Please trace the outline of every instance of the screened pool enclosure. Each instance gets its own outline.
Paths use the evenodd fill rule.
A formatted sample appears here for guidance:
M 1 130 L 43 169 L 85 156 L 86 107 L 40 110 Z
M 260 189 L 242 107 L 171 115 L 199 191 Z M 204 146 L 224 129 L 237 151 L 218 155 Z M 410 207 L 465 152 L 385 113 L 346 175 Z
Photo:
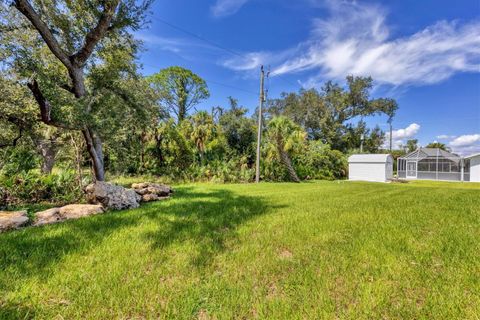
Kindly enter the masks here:
M 397 172 L 398 178 L 409 179 L 441 180 L 456 181 L 470 181 L 470 160 L 461 157 L 455 154 L 436 148 L 419 148 L 413 152 L 397 159 Z

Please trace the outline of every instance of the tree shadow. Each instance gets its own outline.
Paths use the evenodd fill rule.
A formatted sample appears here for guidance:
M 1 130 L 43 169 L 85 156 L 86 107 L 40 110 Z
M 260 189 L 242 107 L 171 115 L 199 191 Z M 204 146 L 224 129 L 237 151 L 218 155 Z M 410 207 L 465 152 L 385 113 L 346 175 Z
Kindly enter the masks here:
M 189 190 L 180 190 L 178 197 L 179 201 L 172 205 L 165 205 L 160 211 L 156 208 L 146 208 L 146 216 L 155 221 L 158 227 L 155 231 L 145 233 L 146 239 L 151 242 L 152 249 L 161 250 L 174 243 L 191 242 L 196 245 L 196 254 L 191 257 L 192 264 L 198 267 L 203 267 L 209 265 L 214 257 L 227 249 L 227 243 L 236 237 L 238 227 L 257 216 L 265 214 L 277 206 L 272 206 L 260 197 L 254 196 L 239 195 L 231 191 L 222 189 L 203 192 L 193 192 Z
M 92 217 L 68 221 L 60 224 L 41 227 L 32 227 L 17 231 L 0 234 L 0 293 L 10 291 L 29 278 L 36 277 L 42 281 L 48 279 L 52 274 L 52 268 L 70 254 L 87 252 L 93 247 L 99 244 L 112 233 L 124 228 L 135 226 L 143 219 L 152 220 L 158 228 L 153 232 L 147 231 L 139 233 L 151 241 L 153 250 L 160 250 L 174 242 L 183 241 L 195 241 L 199 249 L 196 256 L 192 257 L 192 262 L 197 266 L 207 265 L 213 256 L 225 250 L 225 243 L 237 234 L 235 229 L 244 222 L 271 209 L 262 198 L 235 194 L 234 192 L 222 189 L 199 193 L 191 188 L 182 188 L 174 194 L 173 199 L 144 205 L 139 209 L 116 212 L 110 212 Z M 3 302 L 0 297 L 0 307 Z

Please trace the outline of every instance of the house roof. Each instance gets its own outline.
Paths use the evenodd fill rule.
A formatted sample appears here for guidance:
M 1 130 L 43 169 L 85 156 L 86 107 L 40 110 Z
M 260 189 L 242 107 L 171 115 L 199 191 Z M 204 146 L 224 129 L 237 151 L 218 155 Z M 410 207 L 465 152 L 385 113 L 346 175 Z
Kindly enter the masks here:
M 448 152 L 440 149 L 438 148 L 418 148 L 418 149 L 400 158 L 403 159 L 411 159 L 420 160 L 428 158 L 436 158 L 437 156 L 443 158 L 449 159 L 454 161 L 458 161 L 462 158 L 461 157 L 453 153 Z
M 393 157 L 389 154 L 354 154 L 349 157 L 348 160 L 349 163 L 385 163 L 389 161 L 387 160 L 393 161 Z

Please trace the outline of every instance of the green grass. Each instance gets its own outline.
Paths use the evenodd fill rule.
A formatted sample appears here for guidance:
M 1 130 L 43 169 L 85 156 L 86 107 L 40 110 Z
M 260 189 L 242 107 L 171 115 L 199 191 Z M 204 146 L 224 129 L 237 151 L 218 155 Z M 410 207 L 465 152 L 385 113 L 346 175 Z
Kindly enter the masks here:
M 290 319 L 479 319 L 480 310 L 480 184 L 434 183 L 387 184 L 340 182 L 314 182 L 298 184 L 222 185 L 206 184 L 179 186 L 172 200 L 143 205 L 140 209 L 106 214 L 39 228 L 29 228 L 0 235 L 0 318 L 129 319 L 173 318 L 178 319 Z

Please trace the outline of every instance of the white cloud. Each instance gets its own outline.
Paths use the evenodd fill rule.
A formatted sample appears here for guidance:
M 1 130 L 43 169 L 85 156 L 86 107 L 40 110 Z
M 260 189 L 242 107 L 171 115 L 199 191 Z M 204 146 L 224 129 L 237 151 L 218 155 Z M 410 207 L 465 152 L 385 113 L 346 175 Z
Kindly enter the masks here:
M 327 19 L 315 19 L 308 40 L 281 53 L 285 57 L 280 63 L 268 62 L 274 66 L 272 74 L 284 74 L 312 70 L 318 72 L 312 79 L 324 78 L 343 79 L 349 74 L 365 76 L 371 76 L 380 83 L 395 85 L 419 85 L 435 83 L 446 79 L 459 72 L 480 72 L 480 22 L 463 23 L 443 21 L 438 22 L 409 36 L 396 38 L 391 37 L 386 21 L 386 12 L 381 7 L 354 2 L 326 1 L 326 7 L 330 13 Z M 313 83 L 317 81 L 306 80 Z
M 416 123 L 413 123 L 403 129 L 393 130 L 392 133 L 392 137 L 394 140 L 407 139 L 414 137 L 419 131 L 420 129 L 420 125 Z
M 239 10 L 240 10 L 242 6 L 248 2 L 248 0 L 217 0 L 215 4 L 211 7 L 211 11 L 214 16 L 217 17 L 222 17 L 234 14 Z
M 471 146 L 477 143 L 479 143 L 480 145 L 480 134 L 473 134 L 469 135 L 463 135 L 456 138 L 449 143 L 450 146 L 455 147 L 466 147 Z
M 406 140 L 413 138 L 414 138 L 419 131 L 421 127 L 418 123 L 413 123 L 406 127 L 406 128 L 394 130 L 392 132 L 392 147 L 395 149 L 400 148 L 401 146 L 406 144 Z M 385 146 L 386 148 L 389 144 L 390 136 L 389 132 L 387 132 L 385 138 L 384 148 Z
M 476 153 L 480 153 L 480 134 L 469 134 L 465 135 L 458 136 L 441 135 L 436 138 L 446 139 L 444 140 L 451 140 L 447 144 L 453 152 L 458 154 L 464 156 Z

